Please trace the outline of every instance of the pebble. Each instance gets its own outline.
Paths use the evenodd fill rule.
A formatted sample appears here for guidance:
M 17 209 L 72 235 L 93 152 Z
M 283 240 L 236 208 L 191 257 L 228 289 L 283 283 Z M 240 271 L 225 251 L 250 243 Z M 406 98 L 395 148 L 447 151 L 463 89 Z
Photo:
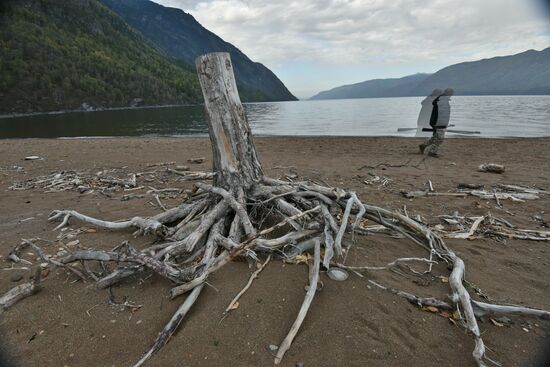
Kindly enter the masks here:
M 332 267 L 327 273 L 328 277 L 333 280 L 338 281 L 344 281 L 348 279 L 349 275 L 344 269 L 336 268 L 337 267 Z
M 276 345 L 273 344 L 269 345 L 268 349 L 272 352 L 274 352 L 278 350 L 280 348 Z
M 18 282 L 23 279 L 23 275 L 22 275 L 18 273 L 11 275 L 11 281 L 16 282 Z

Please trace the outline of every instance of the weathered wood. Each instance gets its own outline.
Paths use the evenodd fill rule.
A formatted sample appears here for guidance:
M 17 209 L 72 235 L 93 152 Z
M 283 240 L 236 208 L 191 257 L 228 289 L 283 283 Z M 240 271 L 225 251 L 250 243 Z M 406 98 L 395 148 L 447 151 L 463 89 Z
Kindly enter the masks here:
M 238 187 L 243 187 L 247 190 L 262 177 L 263 173 L 251 132 L 238 92 L 234 76 L 232 64 L 228 53 L 211 53 L 199 57 L 196 61 L 197 70 L 204 98 L 208 118 L 209 132 L 213 153 L 213 171 L 217 173 L 214 179 L 214 185 L 232 192 Z
M 289 332 L 279 347 L 274 363 L 278 365 L 286 352 L 290 347 L 304 320 L 317 290 L 317 284 L 319 279 L 320 261 L 320 244 L 317 240 L 315 244 L 313 269 L 311 271 L 311 275 L 309 281 L 309 287 L 297 317 Z
M 409 198 L 425 197 L 432 196 L 447 196 L 462 197 L 466 197 L 468 193 L 443 193 L 424 191 L 402 191 L 401 193 L 404 197 Z

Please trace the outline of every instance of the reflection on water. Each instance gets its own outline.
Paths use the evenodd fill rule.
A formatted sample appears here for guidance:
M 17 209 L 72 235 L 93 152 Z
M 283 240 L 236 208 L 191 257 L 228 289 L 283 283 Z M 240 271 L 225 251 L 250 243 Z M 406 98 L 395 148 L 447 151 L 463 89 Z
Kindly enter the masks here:
M 245 105 L 253 133 L 257 135 L 326 135 L 379 136 L 384 135 L 413 136 L 415 132 L 397 133 L 397 127 L 415 127 L 422 97 L 393 98 L 257 103 Z M 39 137 L 44 138 L 90 136 L 134 136 L 207 134 L 207 128 L 202 106 L 174 107 L 71 113 L 0 119 L 0 138 L 24 138 Z M 529 137 L 550 136 L 550 96 L 454 96 L 451 102 L 452 109 L 451 120 L 456 129 L 481 131 L 482 137 L 504 137 L 508 136 Z
M 207 129 L 204 119 L 202 106 L 187 106 L 183 107 L 175 107 L 117 110 L 89 112 L 76 112 L 0 119 L 0 138 L 39 138 L 75 137 L 84 136 L 88 137 L 115 136 L 180 135 L 197 134 L 207 134 Z

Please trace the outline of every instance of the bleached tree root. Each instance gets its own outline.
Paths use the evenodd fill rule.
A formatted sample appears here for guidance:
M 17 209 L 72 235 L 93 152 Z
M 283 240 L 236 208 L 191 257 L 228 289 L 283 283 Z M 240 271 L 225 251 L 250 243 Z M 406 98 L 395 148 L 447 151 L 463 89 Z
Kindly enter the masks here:
M 362 203 L 354 193 L 306 182 L 286 182 L 264 177 L 251 187 L 229 190 L 211 185 L 197 183 L 195 193 L 181 206 L 151 218 L 141 218 L 118 222 L 108 222 L 82 215 L 73 211 L 55 211 L 54 219 L 72 217 L 109 230 L 136 228 L 154 234 L 163 241 L 140 251 L 126 244 L 113 251 L 76 251 L 53 264 L 65 266 L 75 262 L 100 261 L 120 264 L 116 270 L 96 281 L 96 288 L 108 287 L 139 271 L 154 271 L 177 285 L 170 290 L 172 300 L 186 292 L 191 292 L 161 333 L 151 349 L 137 364 L 139 366 L 162 348 L 185 316 L 198 296 L 209 276 L 240 255 L 256 259 L 263 254 L 291 259 L 303 252 L 313 250 L 317 276 L 310 280 L 310 288 L 295 322 L 278 350 L 275 362 L 279 363 L 290 346 L 304 320 L 313 298 L 320 264 L 327 268 L 335 266 L 354 271 L 369 271 L 384 270 L 413 263 L 426 266 L 426 270 L 418 272 L 408 268 L 418 274 L 430 272 L 434 264 L 442 262 L 453 268 L 448 278 L 451 289 L 450 302 L 418 297 L 402 291 L 392 291 L 414 304 L 432 306 L 442 310 L 459 310 L 463 323 L 474 338 L 473 358 L 479 366 L 484 366 L 485 347 L 475 317 L 494 314 L 508 314 L 539 317 L 545 319 L 549 317 L 546 311 L 510 306 L 493 305 L 472 300 L 463 284 L 465 267 L 463 261 L 445 244 L 441 238 L 424 225 L 397 212 Z M 427 258 L 401 258 L 382 266 L 347 266 L 342 260 L 349 251 L 351 242 L 344 242 L 344 233 L 356 231 L 364 219 L 373 221 L 412 240 L 427 251 Z M 262 229 L 260 224 L 265 222 L 266 215 L 279 220 L 275 225 Z M 248 288 L 262 267 L 254 272 L 244 289 L 236 296 L 237 300 Z M 320 258 L 321 242 L 324 248 L 324 258 Z M 235 298 L 225 312 L 229 312 L 235 303 Z M 340 214 L 342 219 L 339 224 L 335 218 Z
M 492 304 L 471 300 L 472 307 L 476 317 L 499 315 L 524 316 L 537 318 L 545 320 L 550 320 L 550 312 L 543 310 L 530 308 L 519 306 Z M 386 287 L 372 280 L 368 280 L 368 282 L 383 290 L 396 295 L 407 300 L 412 304 L 421 308 L 427 306 L 435 307 L 442 311 L 453 311 L 455 308 L 445 301 L 430 297 L 425 298 L 394 288 Z
M 289 332 L 279 347 L 274 362 L 276 365 L 280 363 L 284 355 L 290 347 L 300 327 L 303 322 L 315 295 L 319 278 L 320 260 L 320 245 L 319 241 L 316 241 L 314 247 L 314 262 L 309 283 L 309 287 L 297 317 Z
M 56 210 L 50 214 L 49 220 L 52 221 L 62 217 L 62 222 L 54 230 L 59 229 L 67 225 L 70 218 L 73 217 L 79 220 L 93 225 L 97 227 L 113 230 L 122 230 L 130 228 L 135 228 L 139 231 L 137 232 L 146 234 L 149 233 L 155 234 L 161 236 L 165 235 L 166 230 L 162 223 L 152 219 L 148 219 L 139 217 L 135 217 L 129 220 L 118 222 L 112 222 L 101 220 L 81 214 L 72 210 Z

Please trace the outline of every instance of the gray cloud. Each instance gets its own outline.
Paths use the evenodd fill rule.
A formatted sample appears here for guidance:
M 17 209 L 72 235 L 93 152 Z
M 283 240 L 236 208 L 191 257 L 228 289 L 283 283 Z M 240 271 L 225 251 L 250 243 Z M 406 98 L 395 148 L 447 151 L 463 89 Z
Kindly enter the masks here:
M 520 52 L 530 48 L 541 49 L 549 46 L 548 23 L 538 13 L 533 0 L 366 0 L 209 0 L 201 1 L 179 0 L 154 0 L 164 5 L 181 8 L 190 13 L 207 28 L 238 47 L 250 57 L 276 69 L 293 63 L 310 64 L 335 68 L 352 66 L 369 68 L 374 65 L 390 68 L 409 64 L 442 66 L 457 62 Z

